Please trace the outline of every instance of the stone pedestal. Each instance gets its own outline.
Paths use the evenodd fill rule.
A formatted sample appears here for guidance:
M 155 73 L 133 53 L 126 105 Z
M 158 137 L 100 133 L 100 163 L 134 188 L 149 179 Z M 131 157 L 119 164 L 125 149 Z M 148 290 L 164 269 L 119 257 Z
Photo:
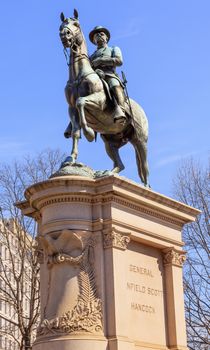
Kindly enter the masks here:
M 35 218 L 38 223 L 38 250 L 41 266 L 41 320 L 33 350 L 167 350 L 187 350 L 184 313 L 182 267 L 185 257 L 181 235 L 183 225 L 194 220 L 199 211 L 117 176 L 104 177 L 96 180 L 78 176 L 61 176 L 33 185 L 25 191 L 26 201 L 19 204 L 24 214 Z

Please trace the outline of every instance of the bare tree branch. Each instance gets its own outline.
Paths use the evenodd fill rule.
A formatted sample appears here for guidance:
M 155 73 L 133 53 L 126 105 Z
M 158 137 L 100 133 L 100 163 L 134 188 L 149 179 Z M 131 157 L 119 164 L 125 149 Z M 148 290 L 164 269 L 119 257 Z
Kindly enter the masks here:
M 31 349 L 39 317 L 40 308 L 39 287 L 40 286 L 38 257 L 35 251 L 36 224 L 32 219 L 23 217 L 19 210 L 13 204 L 24 199 L 24 192 L 27 187 L 37 182 L 45 180 L 54 172 L 59 168 L 61 162 L 66 156 L 59 151 L 46 150 L 40 153 L 34 158 L 27 156 L 20 162 L 15 162 L 11 165 L 0 165 L 0 260 L 0 299 L 1 303 L 0 318 L 0 335 L 8 341 L 13 342 L 13 349 L 26 350 Z
M 177 176 L 174 180 L 174 192 L 177 199 L 187 204 L 195 207 L 201 210 L 202 214 L 198 218 L 196 222 L 186 226 L 183 233 L 185 243 L 188 256 L 184 269 L 185 304 L 188 339 L 188 343 L 189 349 L 196 350 L 205 350 L 209 349 L 210 343 L 210 336 L 209 332 L 210 328 L 210 282 L 209 278 L 210 274 L 210 236 L 209 232 L 210 202 L 210 162 L 206 169 L 202 168 L 200 164 L 191 159 L 184 162 L 177 172 Z

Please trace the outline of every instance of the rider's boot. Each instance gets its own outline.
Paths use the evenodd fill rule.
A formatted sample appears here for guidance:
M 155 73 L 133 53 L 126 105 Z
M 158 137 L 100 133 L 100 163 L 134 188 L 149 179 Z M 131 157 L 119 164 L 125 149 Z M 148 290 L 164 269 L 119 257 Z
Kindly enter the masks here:
M 125 115 L 125 96 L 123 90 L 121 86 L 116 86 L 112 87 L 112 92 L 114 96 L 115 104 L 115 106 L 113 115 L 114 123 L 121 124 L 125 124 L 125 123 L 127 119 Z

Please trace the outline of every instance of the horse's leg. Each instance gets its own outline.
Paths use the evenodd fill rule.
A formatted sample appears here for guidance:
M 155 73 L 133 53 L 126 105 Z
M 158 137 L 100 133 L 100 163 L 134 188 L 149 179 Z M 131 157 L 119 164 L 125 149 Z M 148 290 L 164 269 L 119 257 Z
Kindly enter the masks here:
M 82 127 L 85 136 L 89 142 L 92 142 L 95 138 L 95 134 L 92 128 L 88 127 L 85 116 L 85 110 L 84 112 L 85 105 L 89 98 L 96 94 L 93 94 L 85 97 L 79 97 L 76 102 L 77 109 L 79 114 L 81 129 Z
M 80 137 L 80 133 L 79 120 L 78 111 L 70 106 L 69 109 L 69 114 L 71 121 L 64 133 L 64 135 L 67 139 L 68 138 L 72 137 L 72 148 L 70 156 L 67 157 L 63 163 L 62 166 L 64 166 L 75 163 L 78 155 L 78 142 Z
M 149 171 L 147 159 L 147 149 L 146 142 L 138 140 L 135 139 L 137 138 L 134 138 L 130 140 L 135 149 L 137 166 L 139 175 L 142 181 L 146 187 L 149 187 L 148 179 L 149 173 Z
M 125 168 L 120 157 L 119 152 L 119 147 L 118 147 L 113 143 L 107 140 L 105 136 L 103 135 L 101 135 L 101 137 L 103 140 L 105 144 L 105 148 L 108 155 L 112 160 L 114 164 L 113 165 L 112 173 L 118 173 L 124 169 Z
M 78 155 L 78 145 L 79 137 L 78 137 L 74 135 L 72 137 L 72 148 L 70 156 L 66 157 L 65 161 L 62 163 L 62 167 L 73 164 L 75 163 Z

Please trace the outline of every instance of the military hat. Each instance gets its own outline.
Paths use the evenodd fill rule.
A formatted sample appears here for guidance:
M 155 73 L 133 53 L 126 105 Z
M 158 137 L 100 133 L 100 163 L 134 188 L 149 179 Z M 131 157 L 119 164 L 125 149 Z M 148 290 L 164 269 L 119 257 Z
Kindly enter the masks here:
M 92 43 L 94 43 L 93 39 L 95 34 L 99 32 L 103 32 L 107 35 L 108 39 L 109 42 L 110 38 L 110 35 L 111 37 L 109 30 L 101 26 L 96 26 L 89 34 L 89 38 Z

